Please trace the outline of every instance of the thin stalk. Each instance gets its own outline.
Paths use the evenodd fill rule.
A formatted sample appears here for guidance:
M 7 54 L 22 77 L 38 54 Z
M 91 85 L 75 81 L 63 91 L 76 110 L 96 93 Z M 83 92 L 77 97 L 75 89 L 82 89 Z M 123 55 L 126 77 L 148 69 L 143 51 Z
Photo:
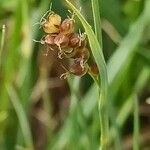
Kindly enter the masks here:
M 109 135 L 109 127 L 108 112 L 108 107 L 106 98 L 107 96 L 107 90 L 105 89 L 103 90 L 101 90 L 99 101 L 99 108 L 100 124 L 101 134 L 100 141 L 100 145 L 101 143 L 100 148 L 102 150 L 106 150 L 108 149 L 109 137 L 108 139 Z
M 100 93 L 99 104 L 99 108 L 100 126 L 101 131 L 100 144 L 101 150 L 109 149 L 108 148 L 108 123 L 109 125 L 108 116 L 108 110 L 107 112 L 108 106 L 107 101 L 108 95 L 107 91 L 108 87 L 107 72 L 106 68 L 105 59 L 101 65 L 102 65 L 100 71 L 101 71 L 101 78 L 104 78 L 101 81 L 101 87 L 105 87 L 100 89 L 100 85 L 99 88 Z M 99 1 L 97 0 L 91 0 L 92 6 L 93 16 L 94 20 L 95 34 L 101 47 L 101 52 L 103 57 L 102 48 L 102 40 L 101 23 L 99 7 Z M 102 69 L 103 67 L 103 70 L 101 70 Z M 97 83 L 95 80 L 94 81 Z M 103 80 L 104 79 L 106 80 Z
M 134 127 L 133 136 L 133 150 L 139 150 L 140 149 L 139 146 L 139 141 L 140 143 L 139 136 L 140 138 L 139 133 L 139 106 L 137 96 L 135 93 L 134 98 L 134 113 L 133 111 L 134 116 L 134 120 L 133 129 Z

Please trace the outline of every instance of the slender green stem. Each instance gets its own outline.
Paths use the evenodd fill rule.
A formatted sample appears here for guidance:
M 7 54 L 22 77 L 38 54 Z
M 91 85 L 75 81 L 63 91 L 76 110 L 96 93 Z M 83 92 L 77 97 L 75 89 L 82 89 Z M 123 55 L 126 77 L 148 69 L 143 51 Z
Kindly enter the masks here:
M 101 70 L 100 68 L 101 74 L 101 78 L 104 78 L 101 81 L 101 87 L 105 87 L 100 89 L 100 85 L 99 88 L 100 92 L 99 105 L 99 112 L 100 120 L 101 138 L 100 137 L 101 150 L 109 149 L 108 148 L 108 130 L 108 113 L 107 94 L 108 96 L 107 90 L 108 86 L 107 73 L 106 67 L 105 60 L 101 63 Z M 99 1 L 97 0 L 91 0 L 92 6 L 93 16 L 94 20 L 95 34 L 99 42 L 100 43 L 102 56 L 103 56 L 102 49 L 102 40 L 101 23 L 100 14 L 99 5 Z M 97 83 L 95 80 L 94 81 Z
M 106 150 L 108 149 L 109 137 L 109 128 L 108 113 L 108 108 L 106 99 L 107 95 L 107 91 L 106 88 L 104 92 L 104 90 L 101 90 L 99 101 L 99 107 L 100 123 L 101 135 L 100 142 L 101 146 L 100 144 L 100 149 L 102 150 Z
M 137 95 L 134 95 L 134 124 L 133 139 L 133 150 L 139 150 L 140 149 L 139 146 L 139 141 L 140 143 L 139 136 L 139 109 Z

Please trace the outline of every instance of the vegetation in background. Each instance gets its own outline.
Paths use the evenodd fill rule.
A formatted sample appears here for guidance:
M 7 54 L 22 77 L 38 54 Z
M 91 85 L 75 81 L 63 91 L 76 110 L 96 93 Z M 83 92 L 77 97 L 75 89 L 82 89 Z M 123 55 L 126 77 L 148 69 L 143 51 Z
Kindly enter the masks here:
M 41 1 L 31 0 L 12 0 L 8 1 L 0 0 L 0 99 L 0 149 L 5 150 L 21 149 L 52 150 L 91 150 L 95 150 L 99 149 L 104 150 L 110 149 L 115 150 L 119 150 L 123 149 L 128 150 L 132 149 L 137 150 L 141 149 L 144 150 L 149 149 L 150 133 L 149 131 L 150 121 L 149 103 L 150 95 L 150 1 L 134 0 L 75 0 L 45 0 Z M 77 77 L 71 74 L 65 81 L 59 78 L 63 71 L 59 66 L 58 62 L 51 51 L 47 51 L 47 46 L 34 42 L 35 39 L 39 41 L 44 33 L 38 25 L 35 25 L 50 7 L 52 2 L 52 11 L 62 16 L 63 21 L 69 14 L 68 9 L 75 13 L 75 17 L 76 33 L 79 28 L 82 32 L 86 32 L 88 40 L 87 48 L 90 50 L 90 58 L 88 62 L 96 61 L 100 73 L 98 78 L 94 80 L 87 74 L 82 77 Z

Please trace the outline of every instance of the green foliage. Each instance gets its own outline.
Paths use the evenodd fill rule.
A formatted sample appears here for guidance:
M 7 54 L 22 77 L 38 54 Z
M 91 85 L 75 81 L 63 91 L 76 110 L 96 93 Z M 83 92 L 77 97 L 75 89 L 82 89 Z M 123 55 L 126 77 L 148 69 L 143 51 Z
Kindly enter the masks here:
M 148 82 L 150 79 L 150 27 L 150 0 L 141 1 L 127 0 L 123 1 L 115 0 L 90 0 L 79 0 L 75 1 L 71 0 L 45 0 L 41 1 L 27 0 L 15 0 L 8 1 L 0 0 L 0 84 L 0 149 L 4 150 L 23 149 L 32 149 L 36 144 L 36 139 L 42 137 L 40 141 L 43 147 L 40 149 L 55 150 L 87 150 L 108 149 L 108 139 L 111 149 L 116 150 L 125 149 L 126 143 L 125 137 L 132 134 L 132 138 L 127 139 L 132 142 L 129 148 L 136 150 L 145 148 L 149 149 L 148 144 L 143 144 L 140 137 L 143 130 L 142 126 L 149 126 L 142 121 L 140 111 L 139 111 L 145 101 L 146 95 L 150 94 L 150 86 Z M 98 78 L 91 82 L 90 77 L 87 75 L 81 78 L 72 76 L 68 79 L 68 88 L 61 89 L 71 94 L 64 95 L 70 102 L 64 110 L 64 105 L 60 101 L 57 108 L 54 108 L 55 100 L 53 97 L 54 93 L 60 93 L 56 90 L 50 90 L 48 86 L 50 82 L 49 71 L 53 60 L 42 56 L 46 49 L 38 43 L 34 43 L 33 39 L 41 39 L 41 31 L 38 26 L 33 26 L 49 8 L 51 1 L 53 5 L 51 8 L 64 18 L 69 14 L 68 9 L 73 10 L 76 15 L 75 19 L 78 26 L 86 32 L 88 39 L 92 58 L 96 61 L 100 74 Z M 37 129 L 33 127 L 34 117 L 40 122 L 42 127 Z M 118 43 L 114 43 L 115 40 L 118 34 L 122 40 Z M 54 78 L 52 86 L 60 86 Z M 52 112 L 56 109 L 56 117 Z M 105 63 L 104 55 L 108 59 Z M 44 67 L 40 64 L 44 62 Z M 62 97 L 61 101 L 65 101 Z M 81 6 L 81 12 L 79 11 Z

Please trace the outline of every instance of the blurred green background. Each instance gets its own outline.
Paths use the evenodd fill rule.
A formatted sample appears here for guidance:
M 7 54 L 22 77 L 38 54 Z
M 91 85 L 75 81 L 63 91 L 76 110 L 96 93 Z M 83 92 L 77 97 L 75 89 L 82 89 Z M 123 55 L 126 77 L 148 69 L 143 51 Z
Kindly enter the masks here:
M 52 2 L 52 10 L 59 14 L 64 18 L 68 15 L 68 8 L 64 0 L 0 0 L 0 37 L 1 41 L 0 46 L 0 150 L 27 150 L 31 149 L 40 150 L 97 150 L 99 146 L 100 129 L 99 128 L 99 118 L 97 102 L 98 96 L 97 87 L 88 74 L 81 78 L 72 76 L 68 80 L 60 80 L 59 77 L 63 71 L 59 67 L 57 62 L 42 44 L 33 42 L 33 39 L 40 40 L 44 32 L 37 26 L 32 26 L 40 20 L 43 15 L 49 8 Z M 134 144 L 134 140 L 139 138 L 140 150 L 150 150 L 150 0 L 100 0 L 100 8 L 102 32 L 103 44 L 103 51 L 107 64 L 109 84 L 109 95 L 110 137 L 110 150 L 130 150 Z M 93 28 L 94 27 L 91 2 L 90 0 L 70 0 L 78 9 L 82 8 L 80 11 Z M 83 29 L 78 19 L 76 20 L 77 28 Z M 133 139 L 133 130 L 137 133 Z M 138 129 L 140 129 L 140 135 L 138 135 Z

